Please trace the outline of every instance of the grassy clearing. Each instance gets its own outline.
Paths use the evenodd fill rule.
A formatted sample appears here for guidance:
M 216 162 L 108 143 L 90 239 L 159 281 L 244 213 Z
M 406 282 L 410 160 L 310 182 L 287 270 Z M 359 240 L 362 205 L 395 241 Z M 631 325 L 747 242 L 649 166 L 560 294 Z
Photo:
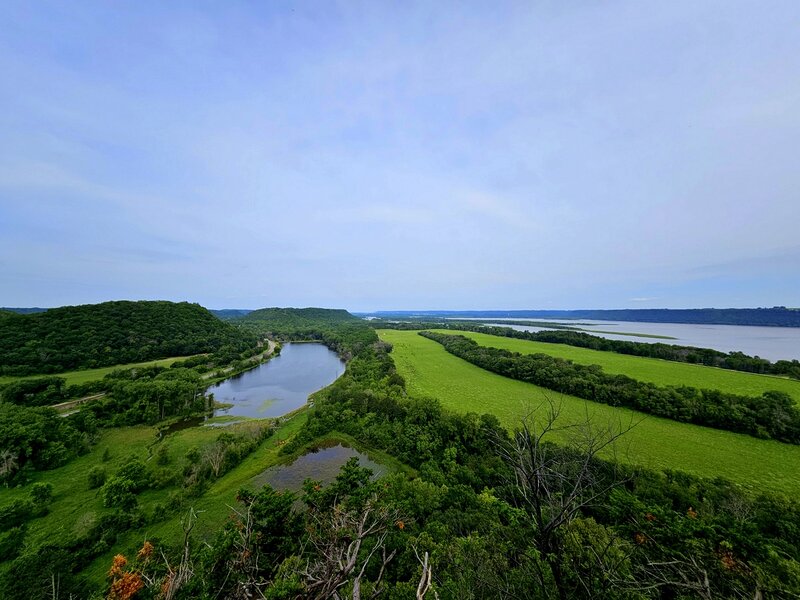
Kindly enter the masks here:
M 546 397 L 561 401 L 561 416 L 563 424 L 579 421 L 588 416 L 595 424 L 637 424 L 622 439 L 617 448 L 620 459 L 655 469 L 676 469 L 705 477 L 724 477 L 752 490 L 770 490 L 792 495 L 800 493 L 800 447 L 644 415 L 628 409 L 599 404 L 568 396 L 558 396 L 548 390 L 488 372 L 447 353 L 440 344 L 409 331 L 381 330 L 378 336 L 394 346 L 392 355 L 400 373 L 406 380 L 409 392 L 415 395 L 436 397 L 446 408 L 463 412 L 493 413 L 509 428 L 515 427 L 523 416 L 540 411 Z
M 163 359 L 105 367 L 93 369 L 70 371 L 61 373 L 49 374 L 40 374 L 21 377 L 4 376 L 0 377 L 0 384 L 3 384 L 25 379 L 33 379 L 52 376 L 64 378 L 66 381 L 66 385 L 75 385 L 101 379 L 106 375 L 116 370 L 157 365 L 160 366 L 168 366 L 179 360 L 182 360 L 189 357 L 173 357 Z
M 679 386 L 684 385 L 700 388 L 713 389 L 744 395 L 757 396 L 768 390 L 777 390 L 788 394 L 800 405 L 800 381 L 775 376 L 754 374 L 705 366 L 582 348 L 565 345 L 516 339 L 479 333 L 445 330 L 435 330 L 445 334 L 459 334 L 472 339 L 481 345 L 527 354 L 541 353 L 570 360 L 580 364 L 593 364 L 601 366 L 605 372 L 612 374 L 623 374 L 635 379 L 661 385 Z

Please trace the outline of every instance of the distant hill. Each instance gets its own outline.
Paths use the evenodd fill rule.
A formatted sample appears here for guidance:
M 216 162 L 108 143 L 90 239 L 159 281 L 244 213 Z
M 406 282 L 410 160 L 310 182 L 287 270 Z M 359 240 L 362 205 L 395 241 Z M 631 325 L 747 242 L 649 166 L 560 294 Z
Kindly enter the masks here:
M 343 309 L 305 308 L 283 308 L 273 307 L 252 311 L 235 321 L 243 323 L 272 323 L 294 327 L 315 326 L 326 324 L 338 324 L 346 322 L 358 322 L 362 320 Z
M 4 311 L 11 312 L 19 314 L 30 314 L 44 312 L 50 310 L 46 308 L 34 307 L 25 308 L 23 307 L 0 307 L 0 311 Z
M 376 332 L 363 320 L 342 309 L 304 308 L 266 308 L 254 311 L 241 318 L 230 321 L 259 334 L 283 340 L 295 341 L 299 340 L 320 341 L 338 352 L 345 358 L 357 353 L 359 348 L 377 341 Z
M 219 318 L 223 320 L 229 320 L 244 316 L 252 312 L 252 309 L 209 309 L 210 312 Z
M 609 310 L 520 310 L 502 311 L 498 310 L 482 311 L 380 311 L 363 315 L 385 318 L 475 318 L 498 319 L 538 318 L 571 320 L 575 319 L 588 320 L 629 321 L 666 323 L 739 325 L 790 327 L 800 327 L 800 310 L 783 307 L 768 308 L 722 309 L 713 308 L 693 309 L 631 309 Z
M 157 301 L 113 301 L 99 304 L 63 307 L 32 314 L 3 313 L 0 319 L 0 374 L 23 375 L 38 373 L 52 373 L 81 368 L 92 368 L 167 357 L 211 352 L 228 345 L 243 349 L 255 341 L 253 335 L 220 320 L 198 304 Z

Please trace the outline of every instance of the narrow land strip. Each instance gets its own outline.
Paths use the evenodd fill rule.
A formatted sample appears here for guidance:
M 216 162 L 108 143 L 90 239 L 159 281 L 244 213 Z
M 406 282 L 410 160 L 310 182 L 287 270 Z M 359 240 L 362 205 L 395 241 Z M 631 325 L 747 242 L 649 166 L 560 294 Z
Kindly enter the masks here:
M 599 425 L 612 424 L 623 426 L 636 424 L 623 438 L 618 450 L 620 458 L 631 463 L 657 469 L 674 469 L 709 478 L 723 477 L 754 491 L 767 490 L 793 494 L 800 493 L 800 447 L 644 415 L 628 409 L 599 404 L 568 396 L 561 396 L 534 385 L 509 379 L 483 370 L 446 352 L 442 346 L 411 331 L 380 330 L 379 337 L 393 345 L 392 356 L 412 395 L 437 397 L 445 407 L 462 412 L 493 413 L 509 428 L 516 427 L 524 416 L 542 410 L 547 397 L 561 403 L 563 423 L 582 421 L 586 416 Z
M 706 366 L 576 347 L 567 345 L 516 339 L 473 332 L 446 330 L 433 330 L 452 335 L 463 335 L 482 345 L 527 354 L 540 353 L 571 360 L 576 363 L 600 365 L 606 373 L 626 375 L 635 379 L 660 385 L 687 386 L 719 390 L 735 394 L 756 396 L 770 390 L 777 390 L 788 394 L 800 405 L 800 381 L 772 375 L 762 375 Z

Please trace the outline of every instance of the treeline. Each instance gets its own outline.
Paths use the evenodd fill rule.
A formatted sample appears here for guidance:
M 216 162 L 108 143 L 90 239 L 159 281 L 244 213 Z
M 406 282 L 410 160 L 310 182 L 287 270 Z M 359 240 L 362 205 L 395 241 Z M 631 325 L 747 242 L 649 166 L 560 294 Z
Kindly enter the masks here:
M 19 379 L 6 384 L 0 384 L 0 401 L 25 406 L 50 406 L 106 391 L 121 378 L 127 378 L 137 374 L 148 374 L 164 372 L 165 368 L 144 366 L 132 369 L 121 369 L 113 372 L 103 378 L 79 384 L 66 385 L 66 378 L 55 376 Z M 198 355 L 172 363 L 169 369 L 190 369 L 197 374 L 212 374 L 216 372 L 227 376 L 226 367 L 231 367 L 236 373 L 253 365 L 253 357 L 264 351 L 264 346 L 255 346 L 240 353 L 234 346 L 226 345 L 214 353 Z
M 768 360 L 738 352 L 725 353 L 717 350 L 661 343 L 648 343 L 607 339 L 585 333 L 572 331 L 547 331 L 533 332 L 517 331 L 510 328 L 485 326 L 474 330 L 489 334 L 550 343 L 557 343 L 591 349 L 652 358 L 710 366 L 732 370 L 761 374 L 784 375 L 800 380 L 800 360 L 780 360 L 773 363 Z
M 62 465 L 73 458 L 89 451 L 100 427 L 142 424 L 154 424 L 169 417 L 186 416 L 203 412 L 206 407 L 206 399 L 203 393 L 206 384 L 197 372 L 184 368 L 171 369 L 155 367 L 115 371 L 103 380 L 91 384 L 107 391 L 105 395 L 84 405 L 76 412 L 64 417 L 52 408 L 29 403 L 4 401 L 0 403 L 0 483 L 25 482 L 27 471 L 52 469 Z M 49 399 L 54 385 L 39 394 L 34 394 L 33 398 Z M 5 401 L 9 387 L 2 392 Z
M 214 352 L 227 345 L 239 353 L 256 344 L 256 335 L 221 321 L 199 305 L 190 303 L 117 301 L 100 304 L 57 308 L 33 314 L 0 313 L 0 374 L 17 376 L 41 373 L 55 373 L 68 370 L 101 367 L 168 357 Z
M 584 365 L 543 354 L 520 354 L 501 349 L 482 346 L 463 336 L 421 331 L 420 335 L 442 344 L 446 351 L 479 367 L 510 378 L 531 383 L 562 393 L 614 406 L 622 406 L 671 419 L 800 445 L 800 413 L 789 395 L 777 391 L 769 391 L 757 397 L 743 396 L 712 390 L 689 387 L 660 386 L 621 375 L 606 374 L 598 365 Z
M 224 373 L 227 366 L 235 372 L 251 365 L 248 359 L 263 351 L 263 347 L 255 346 L 238 353 L 232 345 L 225 345 L 214 353 L 195 356 L 173 363 L 169 368 L 153 365 L 112 371 L 102 379 L 77 385 L 66 385 L 64 378 L 53 376 L 19 380 L 0 386 L 0 456 L 3 460 L 0 469 L 0 483 L 24 483 L 28 471 L 54 468 L 89 450 L 99 428 L 141 424 L 155 424 L 165 419 L 201 414 L 209 408 L 204 393 L 210 382 L 203 375 Z M 76 412 L 65 417 L 50 406 L 90 395 L 98 397 L 76 408 Z
M 727 353 L 712 349 L 661 343 L 650 343 L 607 339 L 586 333 L 574 331 L 542 331 L 536 332 L 520 331 L 507 327 L 490 326 L 466 321 L 445 321 L 441 322 L 421 321 L 408 321 L 398 322 L 375 320 L 370 322 L 371 326 L 378 328 L 405 330 L 447 329 L 469 331 L 538 342 L 555 343 L 596 350 L 607 351 L 623 354 L 696 364 L 753 373 L 779 375 L 800 379 L 800 360 L 780 360 L 773 363 L 768 360 L 738 352 Z
M 170 564 L 148 558 L 153 549 L 144 544 L 136 557 L 115 557 L 108 593 L 134 583 L 145 595 L 167 590 L 172 598 L 228 597 L 311 598 L 343 597 L 472 599 L 485 598 L 606 598 L 623 599 L 789 597 L 800 592 L 800 504 L 770 495 L 751 496 L 723 481 L 707 481 L 677 473 L 658 473 L 611 464 L 586 454 L 580 447 L 560 447 L 545 443 L 527 455 L 519 444 L 524 435 L 509 436 L 494 416 L 458 415 L 446 411 L 434 400 L 409 398 L 392 362 L 389 345 L 376 342 L 354 356 L 345 375 L 320 394 L 302 432 L 282 451 L 292 455 L 331 431 L 346 432 L 369 447 L 382 449 L 417 469 L 414 477 L 394 474 L 376 481 L 352 461 L 329 486 L 307 481 L 297 510 L 297 495 L 272 489 L 242 490 L 230 520 L 208 544 L 155 548 L 167 555 Z M 32 559 L 12 567 L 16 589 L 48 572 Z M 185 578 L 175 582 L 182 565 L 190 565 Z

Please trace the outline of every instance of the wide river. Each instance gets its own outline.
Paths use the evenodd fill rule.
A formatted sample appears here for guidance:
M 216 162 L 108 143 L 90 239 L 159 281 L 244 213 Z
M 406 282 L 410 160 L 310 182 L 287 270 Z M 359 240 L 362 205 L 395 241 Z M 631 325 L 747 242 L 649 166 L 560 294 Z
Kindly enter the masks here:
M 345 364 L 335 353 L 320 343 L 289 343 L 282 346 L 280 355 L 257 367 L 208 388 L 207 394 L 213 393 L 215 401 L 233 404 L 230 408 L 215 410 L 215 415 L 226 415 L 262 418 L 280 416 L 303 406 L 307 401 L 309 395 L 333 382 L 344 372 Z
M 784 359 L 800 359 L 800 328 L 691 324 L 607 321 L 595 320 L 586 320 L 578 327 L 588 333 L 610 339 L 654 343 L 657 342 L 716 349 L 724 352 L 739 351 L 773 361 Z M 505 325 L 500 320 L 493 324 L 526 331 L 542 331 L 541 327 L 514 325 Z M 670 336 L 676 339 L 661 339 L 611 333 L 616 331 L 630 333 Z M 574 322 L 543 319 L 513 319 L 517 321 L 545 321 L 567 325 L 576 326 Z

